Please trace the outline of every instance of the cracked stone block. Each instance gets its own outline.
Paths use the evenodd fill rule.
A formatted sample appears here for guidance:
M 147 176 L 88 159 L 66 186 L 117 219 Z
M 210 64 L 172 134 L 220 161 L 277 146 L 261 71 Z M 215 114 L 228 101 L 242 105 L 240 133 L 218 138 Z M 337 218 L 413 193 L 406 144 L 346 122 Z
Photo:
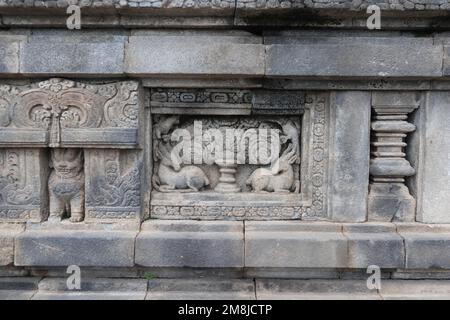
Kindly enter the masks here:
M 32 277 L 0 277 L 0 300 L 30 300 L 37 291 L 40 278 Z
M 244 234 L 242 222 L 221 221 L 191 221 L 151 220 L 143 223 L 142 230 L 139 234 L 136 240 L 136 264 L 141 266 L 152 267 L 188 267 L 211 268 L 215 267 L 226 268 L 243 268 L 244 246 Z
M 448 249 L 450 245 L 450 230 L 448 226 L 442 225 L 407 224 L 398 226 L 398 232 L 405 242 L 406 256 L 406 263 L 405 267 L 408 269 L 450 269 L 450 256 L 448 253 Z
M 405 258 L 403 240 L 396 232 L 395 225 L 366 224 L 362 225 L 354 224 L 344 224 L 343 231 L 348 240 L 349 256 L 349 268 L 366 268 L 371 265 L 376 265 L 382 268 L 403 268 Z

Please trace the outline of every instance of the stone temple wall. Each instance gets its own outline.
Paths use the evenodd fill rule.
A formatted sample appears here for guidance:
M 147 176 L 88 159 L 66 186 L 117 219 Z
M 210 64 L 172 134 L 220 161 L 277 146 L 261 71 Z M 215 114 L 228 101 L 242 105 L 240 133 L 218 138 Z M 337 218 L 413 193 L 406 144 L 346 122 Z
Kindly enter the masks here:
M 450 277 L 450 31 L 450 2 L 446 1 L 125 1 L 21 1 L 0 1 L 0 275 L 61 275 L 69 265 L 76 265 L 93 274 L 139 276 L 150 270 L 159 276 L 186 277 L 193 274 L 220 274 L 226 278 L 251 277 L 299 278 L 308 277 L 360 277 L 371 264 L 381 267 L 384 277 L 401 278 Z M 65 9 L 69 3 L 82 6 L 81 30 L 67 30 Z M 366 6 L 379 3 L 382 13 L 382 30 L 367 30 Z M 219 149 L 233 155 L 233 159 L 216 157 Z M 268 162 L 260 153 L 272 154 Z M 231 133 L 231 145 L 225 139 Z

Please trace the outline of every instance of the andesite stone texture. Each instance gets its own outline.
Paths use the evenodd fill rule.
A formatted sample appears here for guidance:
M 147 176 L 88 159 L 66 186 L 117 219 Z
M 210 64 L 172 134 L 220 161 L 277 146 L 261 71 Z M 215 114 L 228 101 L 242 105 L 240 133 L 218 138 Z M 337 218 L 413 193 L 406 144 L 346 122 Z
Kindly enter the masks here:
M 321 0 L 263 1 L 246 0 L 230 1 L 0 1 L 0 296 L 42 299 L 133 299 L 336 298 L 374 299 L 403 297 L 418 284 L 388 279 L 450 279 L 450 207 L 450 85 L 448 1 L 325 1 Z M 66 269 L 71 264 L 83 268 L 83 289 L 69 293 L 65 286 Z M 67 30 L 65 9 L 69 3 L 83 6 L 82 30 Z M 366 30 L 368 4 L 378 4 L 382 10 L 382 30 Z M 367 290 L 367 266 L 379 265 L 386 288 Z M 425 282 L 434 298 L 448 295 L 448 283 Z M 42 279 L 22 280 L 23 275 Z

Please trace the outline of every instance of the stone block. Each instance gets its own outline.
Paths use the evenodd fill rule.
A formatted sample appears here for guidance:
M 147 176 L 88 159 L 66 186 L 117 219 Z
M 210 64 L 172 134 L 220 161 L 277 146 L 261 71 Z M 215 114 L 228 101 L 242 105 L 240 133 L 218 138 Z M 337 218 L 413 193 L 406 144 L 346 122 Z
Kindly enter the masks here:
M 395 300 L 399 299 L 404 300 L 446 300 L 450 299 L 450 281 L 442 280 L 386 280 L 381 282 L 380 294 L 384 300 Z
M 271 45 L 267 46 L 266 76 L 288 76 L 359 77 L 442 77 L 442 45 L 433 46 L 408 44 L 402 45 L 379 45 L 363 43 L 365 44 L 352 44 L 340 45 L 326 44 L 284 45 Z
M 346 267 L 348 255 L 347 250 L 347 241 L 341 231 L 341 226 L 333 223 L 283 222 L 246 222 L 245 227 L 245 267 L 261 267 L 268 268 L 272 267 L 297 268 L 339 268 Z
M 0 39 L 0 73 L 13 74 L 19 72 L 19 42 L 4 40 L 6 39 Z
M 381 299 L 376 290 L 368 290 L 366 281 L 360 280 L 304 280 L 280 279 L 274 280 L 270 279 L 264 280 L 256 279 L 256 296 L 258 300 L 343 300 L 377 300 Z
M 361 268 L 365 269 L 371 265 L 376 265 L 382 268 L 400 268 L 404 267 L 404 249 L 403 240 L 396 232 L 395 224 L 375 224 L 369 223 L 364 225 L 352 224 L 344 224 L 343 228 L 344 234 L 348 238 L 349 260 L 348 268 Z
M 14 260 L 14 238 L 24 230 L 24 226 L 16 224 L 10 224 L 4 223 L 0 225 L 0 266 L 5 266 L 13 264 Z
M 448 225 L 432 224 L 427 225 L 419 223 L 399 223 L 397 226 L 397 233 L 404 239 L 406 256 L 405 261 L 406 261 L 405 268 L 408 269 L 450 269 L 450 257 L 448 254 L 448 247 L 450 244 L 450 229 Z
M 67 278 L 44 278 L 39 284 L 39 291 L 33 297 L 34 300 L 144 300 L 147 292 L 147 281 L 144 279 L 134 279 L 124 278 L 120 279 L 108 278 L 92 278 L 90 279 L 82 278 L 80 290 L 68 290 L 67 285 Z
M 214 36 L 208 37 L 198 37 L 186 35 L 184 36 L 131 36 L 126 48 L 126 73 L 134 76 L 157 75 L 174 75 L 178 76 L 193 75 L 209 75 L 260 76 L 264 74 L 264 46 L 261 44 L 233 42 L 232 36 L 229 41 L 225 41 L 221 38 L 216 40 Z
M 335 118 L 334 149 L 331 153 L 332 157 L 332 172 L 331 195 L 332 199 L 330 208 L 333 221 L 361 222 L 366 220 L 367 204 L 367 198 L 369 179 L 370 137 L 370 123 L 371 95 L 367 92 L 349 91 L 347 92 L 337 92 L 335 97 L 336 101 L 335 114 Z
M 56 229 L 49 228 L 49 230 L 28 230 L 16 237 L 15 246 L 15 266 L 32 266 L 65 267 L 72 265 L 77 265 L 81 267 L 132 267 L 134 264 L 134 241 L 136 236 L 136 232 L 129 231 L 87 230 L 76 230 Z
M 450 110 L 449 106 L 450 96 L 450 92 L 438 91 L 428 93 L 428 100 L 421 111 L 423 113 L 421 121 L 427 121 L 420 125 L 420 130 L 417 134 L 421 134 L 421 141 L 420 149 L 422 157 L 419 158 L 417 181 L 418 185 L 417 190 L 417 220 L 426 223 L 450 223 L 450 217 L 449 213 L 450 203 L 450 139 L 448 138 L 450 134 Z
M 225 280 L 205 279 L 157 279 L 149 281 L 148 292 L 146 300 L 255 300 L 254 282 L 250 279 L 229 279 Z
M 119 42 L 89 43 L 75 43 L 53 42 L 50 37 L 44 42 L 30 42 L 21 44 L 20 67 L 20 73 L 27 75 L 46 75 L 50 74 L 59 75 L 95 75 L 99 76 L 118 75 L 123 74 L 124 48 L 124 44 Z
M 220 221 L 186 221 L 152 220 L 143 223 L 142 230 L 139 234 L 136 240 L 136 264 L 148 267 L 188 267 L 211 268 L 215 267 L 228 268 L 242 268 L 244 255 L 244 234 L 242 222 Z

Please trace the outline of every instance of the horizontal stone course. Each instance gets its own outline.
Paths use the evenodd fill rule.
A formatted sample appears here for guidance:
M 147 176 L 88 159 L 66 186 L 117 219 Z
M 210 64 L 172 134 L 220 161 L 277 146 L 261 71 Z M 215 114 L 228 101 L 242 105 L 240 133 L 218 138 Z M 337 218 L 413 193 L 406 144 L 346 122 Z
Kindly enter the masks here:
M 440 44 L 432 44 L 434 37 L 411 38 L 389 33 L 384 37 L 364 36 L 359 33 L 350 33 L 341 40 L 335 33 L 316 33 L 294 32 L 276 33 L 260 36 L 245 32 L 223 31 L 208 32 L 204 31 L 163 31 L 135 30 L 128 34 L 117 30 L 109 34 L 103 31 L 89 30 L 82 33 L 75 31 L 42 29 L 30 34 L 12 31 L 8 33 L 0 33 L 0 52 L 4 53 L 0 58 L 0 74 L 11 75 L 22 74 L 28 76 L 82 76 L 97 77 L 120 76 L 144 77 L 155 76 L 176 78 L 197 76 L 245 78 L 256 77 L 334 77 L 338 78 L 349 77 L 385 78 L 389 77 L 418 78 L 434 78 L 449 74 L 448 46 Z
M 140 233 L 132 225 L 106 229 L 98 226 L 91 228 L 82 225 L 57 229 L 45 224 L 41 227 L 31 225 L 25 232 L 20 225 L 2 224 L 0 231 L 0 260 L 3 265 L 30 266 L 65 267 L 73 264 L 85 267 L 125 267 L 180 268 L 184 267 L 199 268 L 246 269 L 255 274 L 269 270 L 266 274 L 276 274 L 283 268 L 330 268 L 366 269 L 370 265 L 377 265 L 384 269 L 423 269 L 450 269 L 450 259 L 447 253 L 450 242 L 450 228 L 446 225 L 426 225 L 415 223 L 359 223 L 347 224 L 320 222 L 247 221 L 244 228 L 243 222 L 231 221 L 195 221 L 151 220 L 143 223 Z
M 400 46 L 396 45 L 384 45 L 356 44 L 349 45 L 318 44 L 312 45 L 267 45 L 266 76 L 295 76 L 338 77 L 437 77 L 442 76 L 442 45 L 431 46 L 411 45 Z

